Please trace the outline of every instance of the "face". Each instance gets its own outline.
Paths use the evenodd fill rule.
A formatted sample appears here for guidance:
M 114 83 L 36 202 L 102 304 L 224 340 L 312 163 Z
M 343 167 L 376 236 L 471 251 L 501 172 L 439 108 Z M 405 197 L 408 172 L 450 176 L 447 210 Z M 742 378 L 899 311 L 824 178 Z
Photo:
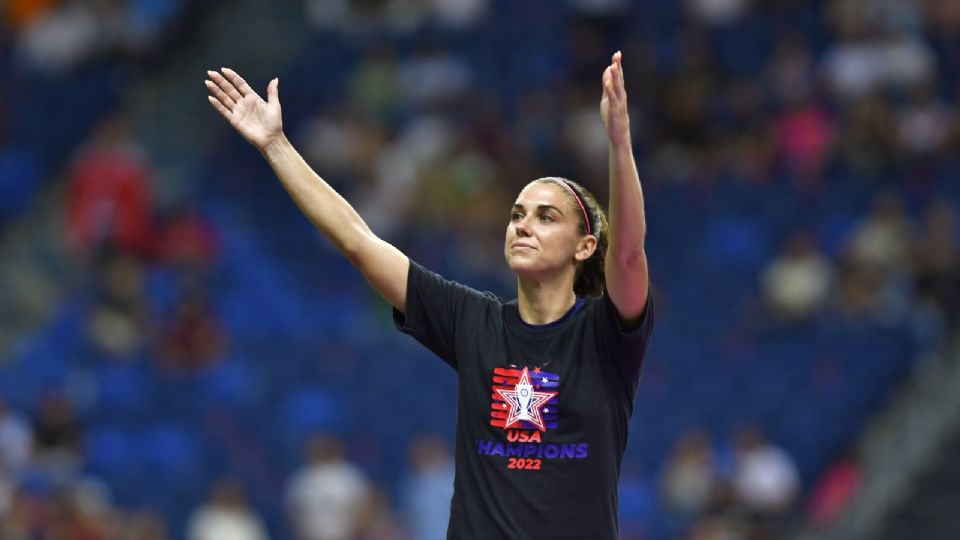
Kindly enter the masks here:
M 596 246 L 596 238 L 579 232 L 583 214 L 578 205 L 564 188 L 551 182 L 534 181 L 526 186 L 519 195 L 511 211 L 505 239 L 505 255 L 508 265 L 521 276 L 545 275 L 566 272 L 573 273 L 577 264 L 589 258 Z

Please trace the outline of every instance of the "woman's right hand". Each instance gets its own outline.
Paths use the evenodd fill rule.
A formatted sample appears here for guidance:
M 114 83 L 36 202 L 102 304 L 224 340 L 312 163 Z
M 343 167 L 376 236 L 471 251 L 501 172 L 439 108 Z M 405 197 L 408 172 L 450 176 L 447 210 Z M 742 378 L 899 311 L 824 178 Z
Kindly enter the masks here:
M 278 94 L 278 79 L 274 78 L 267 86 L 267 101 L 263 100 L 246 82 L 240 75 L 228 68 L 222 68 L 222 73 L 214 71 L 206 72 L 211 79 L 204 82 L 210 94 L 208 99 L 213 107 L 250 143 L 263 153 L 275 142 L 282 138 L 282 117 Z

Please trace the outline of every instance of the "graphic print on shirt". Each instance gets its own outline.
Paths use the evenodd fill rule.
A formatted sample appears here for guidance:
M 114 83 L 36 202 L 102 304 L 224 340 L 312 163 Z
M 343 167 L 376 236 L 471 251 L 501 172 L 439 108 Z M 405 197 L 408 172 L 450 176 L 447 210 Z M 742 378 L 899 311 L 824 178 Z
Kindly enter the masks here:
M 560 459 L 582 459 L 588 456 L 588 443 L 552 443 L 543 439 L 559 426 L 560 375 L 534 368 L 510 366 L 494 368 L 492 376 L 490 425 L 502 429 L 506 440 L 476 440 L 479 455 L 504 457 L 506 468 L 521 470 L 541 470 L 545 461 Z
M 530 370 L 525 366 L 522 370 L 514 368 L 495 368 L 493 378 L 493 398 L 491 416 L 491 425 L 505 429 L 537 429 L 541 431 L 557 427 L 557 391 L 544 391 L 543 389 L 559 388 L 559 375 L 534 368 L 532 382 Z

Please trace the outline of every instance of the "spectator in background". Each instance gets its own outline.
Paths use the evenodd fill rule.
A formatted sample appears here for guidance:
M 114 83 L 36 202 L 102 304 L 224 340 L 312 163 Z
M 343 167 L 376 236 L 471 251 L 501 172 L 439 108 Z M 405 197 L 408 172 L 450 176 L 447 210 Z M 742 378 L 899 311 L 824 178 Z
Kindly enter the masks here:
M 761 518 L 774 518 L 786 515 L 794 506 L 800 491 L 799 473 L 793 460 L 786 452 L 770 443 L 758 429 L 750 427 L 739 430 L 735 437 L 735 460 L 732 484 L 736 498 L 751 514 Z
M 914 231 L 898 194 L 890 191 L 879 193 L 874 199 L 871 210 L 851 233 L 843 255 L 838 288 L 841 311 L 851 316 L 892 322 L 903 320 L 908 312 L 909 295 L 907 274 L 909 266 L 910 248 L 914 240 Z
M 126 518 L 119 540 L 167 540 L 166 526 L 164 521 L 157 513 L 150 511 L 136 511 L 128 513 Z
M 719 515 L 709 515 L 698 521 L 691 529 L 685 537 L 686 540 L 752 540 L 757 537 L 751 535 L 750 529 L 733 516 L 721 514 Z
M 67 217 L 67 244 L 74 252 L 83 257 L 96 253 L 104 245 L 110 245 L 123 253 L 143 258 L 148 255 L 153 239 L 149 181 L 150 171 L 142 150 L 130 137 L 125 121 L 117 115 L 103 121 L 96 129 L 91 142 L 77 154 L 68 174 Z
M 767 69 L 767 79 L 773 90 L 773 96 L 779 110 L 772 119 L 778 154 L 781 158 L 787 174 L 793 176 L 802 184 L 822 189 L 824 178 L 835 141 L 836 121 L 828 107 L 818 101 L 816 91 L 816 76 L 809 42 L 801 35 L 789 34 L 779 42 Z
M 826 108 L 814 102 L 808 96 L 794 98 L 795 100 L 785 105 L 781 114 L 774 119 L 774 127 L 779 153 L 784 159 L 787 172 L 796 177 L 801 185 L 812 185 L 822 189 L 823 174 L 828 164 L 834 137 L 834 122 Z
M 848 243 L 848 255 L 852 264 L 876 273 L 885 278 L 903 274 L 908 266 L 910 250 L 914 238 L 912 226 L 905 212 L 899 195 L 891 191 L 884 191 L 875 196 L 870 211 L 852 233 Z
M 410 34 L 422 30 L 427 24 L 432 23 L 445 30 L 460 31 L 476 25 L 482 20 L 487 10 L 489 0 L 436 0 L 412 2 L 401 0 L 362 2 L 342 0 L 308 0 L 305 4 L 305 16 L 318 31 L 339 32 L 351 35 L 372 34 L 385 31 L 397 34 Z
M 19 57 L 35 70 L 56 75 L 83 67 L 87 62 L 101 57 L 122 56 L 145 57 L 156 47 L 161 29 L 168 26 L 181 9 L 182 0 L 171 0 L 160 2 L 128 1 L 83 1 L 15 0 L 7 12 L 17 19 Z
M 718 477 L 710 439 L 703 430 L 692 430 L 682 435 L 673 448 L 667 460 L 661 483 L 661 496 L 667 507 L 673 512 L 685 515 L 697 515 L 707 510 L 718 487 Z
M 430 108 L 455 103 L 469 87 L 474 77 L 471 65 L 440 42 L 428 42 L 423 45 L 410 57 L 401 62 L 397 74 L 397 81 L 404 101 L 415 107 Z
M 50 394 L 43 398 L 34 419 L 34 431 L 33 435 L 35 443 L 34 460 L 35 464 L 55 480 L 65 480 L 73 477 L 80 463 L 82 438 L 82 430 L 75 416 L 72 404 L 62 394 Z
M 375 33 L 381 29 L 382 9 L 384 2 L 377 1 L 371 2 L 352 2 L 348 0 L 308 0 L 304 3 L 306 20 L 319 32 L 335 32 L 344 34 L 351 37 L 368 33 Z
M 21 28 L 17 50 L 19 57 L 36 70 L 51 74 L 64 73 L 76 67 L 96 54 L 102 42 L 96 11 L 91 2 L 65 2 L 51 9 L 37 10 L 29 14 L 29 23 Z
M 761 285 L 766 304 L 771 311 L 782 320 L 791 321 L 803 320 L 813 316 L 825 303 L 830 292 L 834 272 L 832 264 L 818 249 L 810 234 L 798 233 L 787 239 L 780 254 L 768 263 L 761 276 Z
M 403 508 L 412 537 L 417 540 L 442 540 L 446 538 L 450 504 L 453 495 L 454 463 L 447 444 L 438 437 L 428 435 L 417 438 L 411 446 L 409 455 L 411 472 L 404 487 Z
M 834 29 L 837 38 L 824 53 L 822 67 L 830 87 L 840 100 L 856 100 L 888 87 L 903 88 L 929 80 L 935 67 L 933 53 L 925 43 L 895 24 L 893 18 L 883 16 L 883 6 L 876 2 L 866 7 L 863 2 L 843 0 L 833 2 L 830 7 Z
M 164 325 L 157 348 L 157 360 L 165 370 L 182 374 L 193 374 L 208 368 L 221 358 L 227 347 L 227 337 L 226 330 L 212 311 L 202 288 L 196 285 L 185 287 L 177 299 L 172 318 Z
M 351 104 L 360 114 L 371 122 L 375 119 L 388 120 L 395 118 L 403 104 L 397 87 L 398 69 L 398 59 L 396 51 L 387 43 L 375 42 L 369 46 L 349 76 L 346 83 Z M 318 145 L 317 150 L 324 151 L 323 145 Z M 335 129 L 340 122 L 329 127 Z M 331 169 L 334 173 L 337 169 Z
M 848 451 L 838 460 L 830 465 L 813 488 L 807 503 L 807 513 L 810 521 L 816 526 L 826 526 L 835 521 L 856 495 L 859 489 L 862 474 L 859 457 L 855 451 Z
M 26 466 L 31 457 L 33 437 L 29 420 L 9 407 L 0 396 L 0 467 L 12 474 Z
M 747 0 L 686 0 L 685 7 L 693 18 L 702 24 L 709 27 L 720 27 L 725 26 L 737 21 L 747 12 L 748 4 Z
M 876 179 L 886 171 L 895 170 L 898 162 L 902 157 L 901 148 L 897 140 L 896 123 L 890 105 L 878 96 L 871 94 L 851 104 L 843 110 L 845 117 L 842 122 L 842 128 L 837 138 L 837 147 L 842 163 L 856 174 L 869 179 Z
M 316 435 L 309 440 L 306 446 L 306 465 L 294 474 L 289 483 L 285 497 L 287 513 L 294 537 L 298 540 L 352 540 L 359 532 L 362 519 L 367 513 L 372 494 L 371 484 L 364 472 L 345 458 L 343 447 L 339 440 L 329 435 Z
M 909 91 L 909 98 L 905 107 L 896 114 L 898 143 L 904 148 L 906 156 L 915 160 L 928 159 L 944 149 L 956 122 L 956 114 L 937 94 L 937 85 L 932 83 L 919 85 Z
M 116 537 L 118 524 L 114 509 L 109 505 L 103 486 L 92 482 L 82 482 L 68 487 L 61 491 L 55 499 L 42 537 L 54 539 L 110 540 Z
M 236 482 L 228 479 L 220 479 L 212 487 L 208 501 L 194 513 L 188 526 L 187 539 L 194 540 L 267 540 L 268 536 L 265 528 L 260 519 L 249 506 L 242 486 Z
M 209 269 L 216 262 L 220 249 L 219 231 L 211 220 L 202 215 L 191 200 L 185 198 L 176 202 L 163 218 L 156 242 L 156 255 L 158 262 L 189 272 Z
M 0 538 L 12 540 L 30 540 L 39 536 L 45 513 L 43 506 L 39 498 L 22 489 L 13 493 L 12 497 L 5 512 L 0 513 Z
M 108 252 L 102 256 L 104 270 L 99 288 L 98 298 L 88 317 L 88 334 L 98 353 L 114 359 L 130 359 L 138 354 L 143 347 L 146 332 L 147 314 L 146 301 L 144 295 L 144 269 L 139 260 L 129 255 L 114 255 Z
M 411 540 L 404 524 L 396 515 L 393 510 L 389 496 L 382 489 L 375 489 L 372 494 L 364 515 L 360 519 L 356 540 Z M 421 540 L 420 537 L 413 536 L 412 540 Z
M 430 2 L 432 9 L 432 15 L 438 26 L 444 29 L 454 31 L 465 30 L 475 26 L 483 21 L 489 10 L 490 0 L 433 0 Z
M 920 303 L 934 307 L 939 313 L 948 329 L 956 329 L 960 318 L 960 232 L 956 208 L 943 199 L 929 205 L 924 216 L 923 230 L 919 237 L 912 254 L 915 279 L 914 295 Z

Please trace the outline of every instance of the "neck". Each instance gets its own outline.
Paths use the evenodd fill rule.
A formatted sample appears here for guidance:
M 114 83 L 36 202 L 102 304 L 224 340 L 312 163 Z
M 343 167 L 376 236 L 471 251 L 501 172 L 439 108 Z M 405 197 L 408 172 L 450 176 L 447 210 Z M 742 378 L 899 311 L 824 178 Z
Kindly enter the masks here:
M 528 324 L 537 325 L 549 324 L 561 318 L 575 303 L 576 297 L 569 279 L 542 280 L 518 277 L 518 308 L 522 320 Z

